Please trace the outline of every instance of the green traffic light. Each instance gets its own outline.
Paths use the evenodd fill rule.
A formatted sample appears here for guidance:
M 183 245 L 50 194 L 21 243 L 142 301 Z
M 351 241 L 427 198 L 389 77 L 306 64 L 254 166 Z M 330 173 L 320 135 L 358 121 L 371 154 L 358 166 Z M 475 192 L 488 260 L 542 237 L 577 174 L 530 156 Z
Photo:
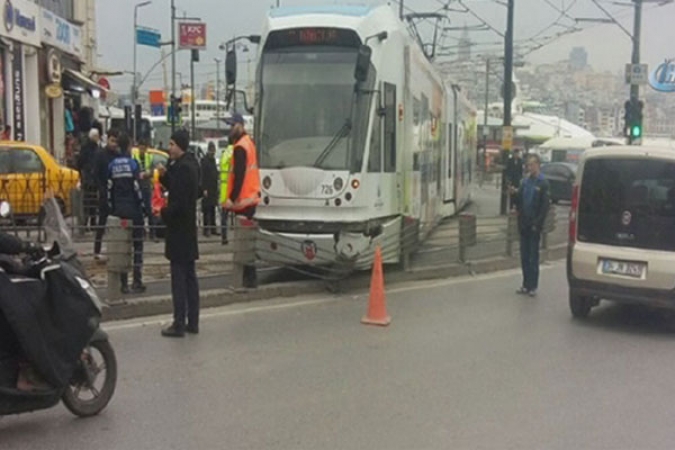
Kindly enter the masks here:
M 631 136 L 635 138 L 640 137 L 641 137 L 642 131 L 641 127 L 636 125 L 631 128 Z

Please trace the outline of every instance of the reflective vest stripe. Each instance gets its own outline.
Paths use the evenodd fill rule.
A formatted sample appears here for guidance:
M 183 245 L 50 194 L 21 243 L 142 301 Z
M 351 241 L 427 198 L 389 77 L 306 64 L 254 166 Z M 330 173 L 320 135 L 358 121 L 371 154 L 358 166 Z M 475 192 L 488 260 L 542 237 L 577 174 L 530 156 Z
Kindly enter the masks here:
M 236 146 L 243 148 L 246 153 L 247 163 L 243 184 L 239 197 L 234 202 L 233 211 L 241 211 L 251 206 L 257 205 L 260 201 L 260 179 L 257 161 L 257 152 L 254 143 L 248 135 L 244 135 L 237 143 Z M 228 180 L 227 195 L 229 199 L 234 183 L 234 166 L 231 164 Z

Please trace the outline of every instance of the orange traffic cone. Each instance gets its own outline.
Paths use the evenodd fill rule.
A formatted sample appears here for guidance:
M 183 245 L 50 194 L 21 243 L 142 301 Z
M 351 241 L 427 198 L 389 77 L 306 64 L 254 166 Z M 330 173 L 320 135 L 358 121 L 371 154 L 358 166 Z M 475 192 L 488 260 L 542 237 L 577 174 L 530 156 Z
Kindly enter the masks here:
M 382 263 L 382 256 L 380 247 L 378 246 L 375 252 L 375 256 L 372 273 L 368 310 L 366 315 L 362 319 L 362 323 L 373 325 L 386 326 L 390 324 L 392 318 L 387 314 L 386 307 L 386 299 L 384 287 L 384 283 Z

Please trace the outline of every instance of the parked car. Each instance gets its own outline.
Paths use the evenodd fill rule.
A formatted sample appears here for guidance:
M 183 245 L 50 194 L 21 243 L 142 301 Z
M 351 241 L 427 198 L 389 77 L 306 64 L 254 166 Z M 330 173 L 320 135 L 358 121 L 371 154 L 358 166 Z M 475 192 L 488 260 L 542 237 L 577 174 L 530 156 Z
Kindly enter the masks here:
M 574 317 L 584 317 L 603 299 L 617 302 L 649 305 L 675 309 L 675 186 L 675 154 L 672 149 L 663 147 L 619 146 L 587 151 L 580 164 L 579 177 L 574 187 L 570 214 L 567 271 L 569 290 L 569 306 Z
M 167 167 L 169 158 L 168 153 L 162 150 L 154 149 L 150 148 L 146 151 L 152 156 L 152 170 L 156 170 L 157 166 L 161 164 Z M 138 150 L 134 147 L 131 152 Z
M 4 141 L 0 143 L 0 199 L 10 202 L 15 219 L 38 218 L 43 212 L 43 207 L 46 191 L 51 191 L 65 214 L 69 214 L 71 207 L 70 197 L 72 191 L 78 187 L 79 181 L 79 176 L 78 172 L 59 164 L 51 154 L 41 146 L 34 145 L 23 142 Z
M 567 201 L 571 201 L 573 187 L 576 177 L 577 165 L 573 163 L 556 162 L 543 165 L 541 170 L 544 177 L 549 181 L 550 187 L 550 195 L 552 203 L 557 203 L 561 200 Z

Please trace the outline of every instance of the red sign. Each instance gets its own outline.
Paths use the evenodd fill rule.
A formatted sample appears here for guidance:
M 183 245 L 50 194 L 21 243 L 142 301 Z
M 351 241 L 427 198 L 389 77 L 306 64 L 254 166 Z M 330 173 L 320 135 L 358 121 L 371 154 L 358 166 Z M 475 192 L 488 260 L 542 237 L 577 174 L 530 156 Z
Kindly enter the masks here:
M 103 77 L 101 77 L 98 81 L 99 87 L 100 85 L 103 89 L 110 90 L 110 84 L 107 78 Z
M 178 26 L 179 28 L 179 49 L 187 49 L 206 50 L 206 23 L 188 22 L 179 22 Z

